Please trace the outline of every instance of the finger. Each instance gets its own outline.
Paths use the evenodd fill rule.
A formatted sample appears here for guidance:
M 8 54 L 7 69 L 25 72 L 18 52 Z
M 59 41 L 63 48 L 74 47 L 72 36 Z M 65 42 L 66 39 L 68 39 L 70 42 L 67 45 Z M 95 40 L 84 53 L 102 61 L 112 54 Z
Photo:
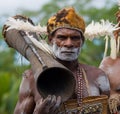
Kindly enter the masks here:
M 43 98 L 41 98 L 41 99 L 37 101 L 37 105 L 41 105 L 43 102 Z
M 55 105 L 56 101 L 56 96 L 54 95 L 51 96 L 51 101 L 50 106 L 51 108 Z
M 48 105 L 50 104 L 51 100 L 51 95 L 48 95 L 48 97 L 44 99 L 43 104 L 47 106 Z
M 57 99 L 56 103 L 56 107 L 59 107 L 62 102 L 62 100 L 61 96 L 58 96 Z
M 57 114 L 59 112 L 59 108 L 61 103 L 61 98 L 62 97 L 58 96 L 55 104 L 53 108 L 52 107 L 52 111 L 55 113 L 53 114 Z

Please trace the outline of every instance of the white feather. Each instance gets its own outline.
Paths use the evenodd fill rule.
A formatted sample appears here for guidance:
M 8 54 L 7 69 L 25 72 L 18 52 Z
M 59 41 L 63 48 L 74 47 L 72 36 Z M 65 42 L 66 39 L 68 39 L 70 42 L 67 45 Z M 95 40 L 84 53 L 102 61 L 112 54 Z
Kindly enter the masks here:
M 110 43 L 111 43 L 110 47 L 111 45 L 111 51 L 110 56 L 112 59 L 116 59 L 117 55 L 117 53 L 116 42 L 115 38 L 111 38 Z
M 53 56 L 54 57 L 55 57 L 51 47 L 52 46 L 48 45 L 46 41 L 41 39 L 40 41 L 36 40 L 33 36 L 34 35 L 31 35 L 27 34 L 28 37 L 36 47 L 49 54 Z
M 24 21 L 19 19 L 15 19 L 11 17 L 6 21 L 5 25 L 9 26 L 7 29 L 7 31 L 12 29 L 23 30 L 26 34 L 30 40 L 31 40 L 34 45 L 43 51 L 53 56 L 54 57 L 55 57 L 53 52 L 51 48 L 47 43 L 46 41 L 41 39 L 40 41 L 36 40 L 33 36 L 34 35 L 29 35 L 28 32 L 34 32 L 38 34 L 43 33 L 48 33 L 46 31 L 46 27 L 41 27 L 40 25 L 36 26 L 33 25 L 29 22 L 28 21 L 24 22 Z
M 106 40 L 105 44 L 104 57 L 106 57 L 108 48 L 108 43 L 109 39 L 108 36 L 105 36 L 105 40 Z
M 85 34 L 84 34 L 86 39 L 93 40 L 94 38 L 98 38 L 102 36 L 107 36 L 105 35 L 110 36 L 114 34 L 112 33 L 116 30 L 120 29 L 119 26 L 118 28 L 116 24 L 114 27 L 113 23 L 109 22 L 109 20 L 106 20 L 106 21 L 102 19 L 100 22 L 95 22 L 93 21 L 86 27 Z
M 117 45 L 116 42 L 114 35 L 114 31 L 118 30 L 119 29 L 120 29 L 119 25 L 118 27 L 119 22 L 117 25 L 115 25 L 107 20 L 106 21 L 102 19 L 100 22 L 95 22 L 93 21 L 86 27 L 85 36 L 86 39 L 93 40 L 95 38 L 99 38 L 103 36 L 105 36 L 106 44 L 105 43 L 104 57 L 106 56 L 108 47 L 108 39 L 110 39 L 110 43 L 111 49 L 110 56 L 113 60 L 114 59 L 117 57 L 118 50 L 120 45 Z M 120 40 L 119 38 L 118 40 Z M 120 0 L 119 1 L 120 3 Z M 119 44 L 119 41 L 118 42 Z
M 24 21 L 19 19 L 15 19 L 12 17 L 8 18 L 8 19 L 5 24 L 5 25 L 9 26 L 7 29 L 7 30 L 14 29 L 26 31 L 33 32 L 35 32 L 39 34 L 42 33 L 48 33 L 45 31 L 47 31 L 45 26 L 43 27 L 39 26 L 41 25 L 35 26 L 33 25 L 29 22 L 28 21 L 24 22 Z

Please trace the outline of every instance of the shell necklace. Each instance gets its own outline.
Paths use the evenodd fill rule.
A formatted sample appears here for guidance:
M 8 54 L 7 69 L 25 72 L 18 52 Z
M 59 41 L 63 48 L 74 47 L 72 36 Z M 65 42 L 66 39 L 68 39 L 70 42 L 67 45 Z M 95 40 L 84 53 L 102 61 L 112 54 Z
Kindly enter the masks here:
M 81 67 L 78 65 L 76 73 L 77 83 L 77 101 L 79 106 L 83 105 L 82 104 L 82 99 L 85 97 L 89 96 L 88 90 L 87 86 L 88 87 L 87 85 L 88 83 L 87 82 L 89 81 L 87 81 L 85 73 L 83 68 L 79 68 Z

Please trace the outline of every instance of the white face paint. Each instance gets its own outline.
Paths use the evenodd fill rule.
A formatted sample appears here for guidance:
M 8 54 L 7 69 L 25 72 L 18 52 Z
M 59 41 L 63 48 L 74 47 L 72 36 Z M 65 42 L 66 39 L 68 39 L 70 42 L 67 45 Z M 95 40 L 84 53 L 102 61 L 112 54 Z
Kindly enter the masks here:
M 61 60 L 68 61 L 72 61 L 78 58 L 81 48 L 80 47 L 78 48 L 70 48 L 62 47 L 58 47 L 56 43 L 53 43 L 53 44 L 52 48 L 55 55 L 55 56 Z

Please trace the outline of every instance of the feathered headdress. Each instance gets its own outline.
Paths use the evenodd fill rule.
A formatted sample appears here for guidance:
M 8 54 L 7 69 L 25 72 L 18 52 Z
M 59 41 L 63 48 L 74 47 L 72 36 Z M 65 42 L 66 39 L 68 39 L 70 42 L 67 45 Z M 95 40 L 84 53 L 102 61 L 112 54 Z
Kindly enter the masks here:
M 116 59 L 118 53 L 120 48 L 120 38 L 119 34 L 120 30 L 120 10 L 119 11 L 118 9 L 116 16 L 118 19 L 117 18 L 118 24 L 114 24 L 110 22 L 108 21 L 110 20 L 103 20 L 103 18 L 100 22 L 96 22 L 92 21 L 86 28 L 86 30 L 84 36 L 85 34 L 86 39 L 93 40 L 94 38 L 98 38 L 104 36 L 105 36 L 105 40 L 106 40 L 105 46 L 104 57 L 105 57 L 107 52 L 108 46 L 108 42 L 110 39 L 110 45 L 111 49 L 110 56 L 112 59 Z M 118 4 L 119 10 L 120 8 L 120 0 L 118 0 Z
M 111 55 L 110 53 L 111 58 L 115 59 L 116 58 L 119 47 L 120 46 L 116 44 L 116 40 L 114 35 L 114 31 L 119 30 L 120 28 L 119 26 L 118 28 L 118 24 L 116 25 L 112 24 L 114 23 L 109 22 L 109 20 L 103 20 L 103 19 L 99 22 L 92 21 L 86 28 L 85 34 L 84 34 L 86 39 L 93 40 L 95 38 L 99 38 L 103 36 L 105 36 L 106 44 L 105 43 L 105 48 L 104 57 L 105 57 L 107 52 L 108 44 L 109 39 L 110 39 L 111 47 Z
M 54 15 L 49 18 L 47 24 L 47 31 L 49 34 L 53 32 L 59 28 L 64 27 L 73 29 L 77 29 L 79 31 L 83 33 L 85 32 L 85 22 L 82 16 L 78 15 L 73 7 L 66 7 L 68 8 L 64 8 L 59 11 Z
M 105 47 L 104 56 L 105 58 L 107 51 L 108 47 L 108 43 L 110 39 L 110 45 L 111 49 L 110 56 L 112 59 L 116 59 L 117 56 L 119 52 L 120 46 L 120 38 L 119 34 L 120 30 L 120 0 L 118 0 L 118 5 L 119 9 L 116 14 L 118 24 L 114 24 L 108 20 L 103 20 L 103 19 L 99 22 L 92 21 L 86 28 L 85 35 L 86 39 L 93 40 L 95 38 L 99 38 L 103 36 L 105 36 L 105 41 L 106 39 Z

